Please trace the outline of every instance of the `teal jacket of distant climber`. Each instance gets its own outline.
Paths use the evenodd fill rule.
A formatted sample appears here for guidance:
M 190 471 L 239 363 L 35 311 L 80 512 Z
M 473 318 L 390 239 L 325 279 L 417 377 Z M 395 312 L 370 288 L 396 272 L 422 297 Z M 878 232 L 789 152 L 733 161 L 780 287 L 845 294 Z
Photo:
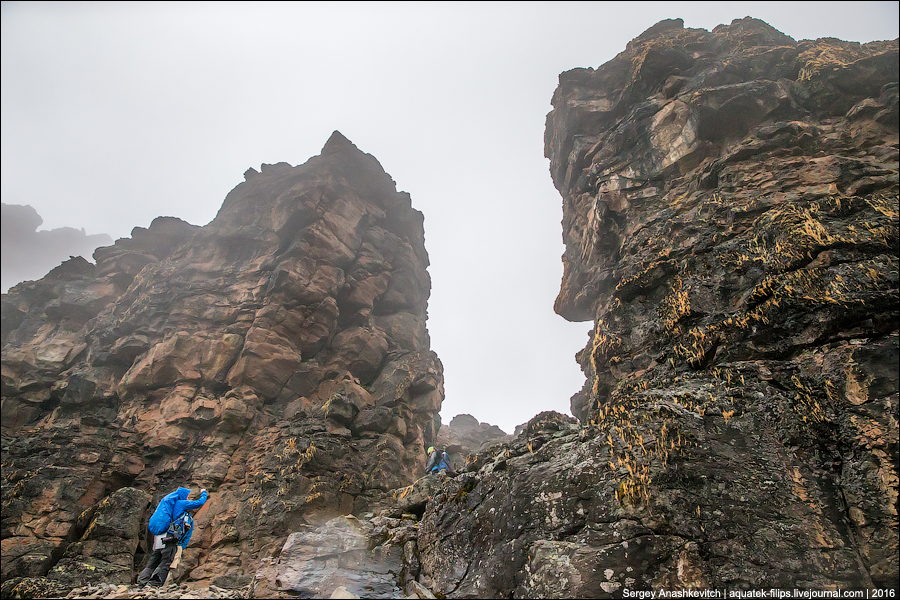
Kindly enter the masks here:
M 192 511 L 201 508 L 207 500 L 208 495 L 206 490 L 202 490 L 199 499 L 192 501 L 186 500 L 191 491 L 183 486 L 165 496 L 160 502 L 149 521 L 149 530 L 152 535 L 161 535 L 166 532 L 171 524 L 177 521 L 188 511 Z M 186 549 L 192 534 L 193 528 L 191 520 L 190 527 L 185 527 L 185 531 L 177 543 Z
M 436 473 L 440 471 L 450 471 L 449 457 L 445 451 L 436 449 L 433 447 L 428 448 L 429 456 L 425 471 L 427 473 Z

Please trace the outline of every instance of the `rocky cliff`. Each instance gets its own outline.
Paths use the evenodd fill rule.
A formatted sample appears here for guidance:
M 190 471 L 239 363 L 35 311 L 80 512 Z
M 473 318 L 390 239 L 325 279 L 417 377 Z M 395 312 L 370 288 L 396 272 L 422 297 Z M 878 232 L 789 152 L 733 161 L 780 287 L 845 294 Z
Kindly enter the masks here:
M 166 216 L 95 253 L 96 266 L 78 258 L 65 263 L 40 280 L 17 285 L 2 300 L 2 579 L 46 575 L 60 583 L 128 583 L 143 555 L 137 539 L 158 499 L 182 484 L 208 488 L 211 498 L 197 516 L 198 531 L 186 553 L 186 581 L 236 588 L 248 584 L 260 558 L 278 552 L 290 531 L 353 511 L 388 491 L 416 480 L 425 464 L 424 449 L 436 436 L 443 393 L 442 365 L 429 347 L 426 307 L 430 291 L 422 216 L 373 158 L 335 132 L 318 156 L 295 168 L 283 163 L 247 170 L 244 181 L 228 194 L 215 220 L 201 228 Z
M 628 44 L 623 52 L 599 68 L 563 72 L 546 125 L 545 148 L 553 180 L 563 199 L 564 275 L 555 310 L 569 320 L 594 320 L 592 342 L 578 355 L 588 382 L 571 404 L 584 426 L 576 430 L 534 422 L 518 440 L 471 462 L 469 472 L 453 481 L 424 514 L 419 534 L 423 578 L 435 592 L 457 597 L 608 597 L 636 589 L 893 588 L 898 580 L 898 41 L 858 44 L 829 39 L 797 42 L 757 19 L 745 18 L 709 31 L 684 28 L 681 20 L 662 21 Z
M 422 444 L 434 442 L 441 393 L 440 363 L 428 352 L 423 313 L 427 289 L 420 218 L 374 161 L 337 136 L 306 166 L 267 166 L 230 194 L 217 220 L 201 229 L 166 219 L 97 254 L 97 267 L 73 260 L 41 281 L 16 288 L 4 301 L 3 575 L 51 572 L 51 578 L 20 580 L 18 593 L 72 573 L 120 572 L 131 550 L 129 536 L 148 490 L 161 493 L 187 478 L 214 491 L 199 519 L 201 540 L 189 553 L 189 583 L 246 588 L 259 597 L 621 597 L 627 590 L 894 589 L 898 582 L 898 255 L 898 42 L 797 41 L 749 17 L 709 31 L 685 28 L 680 20 L 659 22 L 601 68 L 563 72 L 547 120 L 545 150 L 563 203 L 564 275 L 555 310 L 568 319 L 594 321 L 592 341 L 578 356 L 588 382 L 571 400 L 575 418 L 541 412 L 508 441 L 466 416 L 443 442 L 491 434 L 453 478 L 430 476 L 412 482 L 423 464 Z

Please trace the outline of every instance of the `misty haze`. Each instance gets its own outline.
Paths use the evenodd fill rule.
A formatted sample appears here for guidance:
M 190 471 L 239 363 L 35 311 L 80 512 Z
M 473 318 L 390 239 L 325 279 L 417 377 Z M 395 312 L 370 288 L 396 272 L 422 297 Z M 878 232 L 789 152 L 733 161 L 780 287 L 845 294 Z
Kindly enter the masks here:
M 3 270 L 2 323 L 0 598 L 408 598 L 892 598 L 900 577 L 898 499 L 900 373 L 900 2 L 487 2 L 108 3 L 2 2 L 2 128 Z
M 2 210 L 2 290 L 5 294 L 9 288 L 23 281 L 40 279 L 51 270 L 72 256 L 82 256 L 90 262 L 93 251 L 98 247 L 112 244 L 112 238 L 107 234 L 96 234 L 88 235 L 83 228 L 62 227 L 49 230 L 36 230 L 44 221 L 34 208 L 28 205 L 13 205 L 2 203 Z

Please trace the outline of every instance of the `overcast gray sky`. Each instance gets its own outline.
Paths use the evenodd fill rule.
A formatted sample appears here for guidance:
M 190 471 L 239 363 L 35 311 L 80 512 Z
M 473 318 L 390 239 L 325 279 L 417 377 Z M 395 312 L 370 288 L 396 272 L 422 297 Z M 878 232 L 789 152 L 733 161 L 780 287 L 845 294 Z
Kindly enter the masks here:
M 444 422 L 463 412 L 509 431 L 544 409 L 569 413 L 569 398 L 584 382 L 573 355 L 586 344 L 590 323 L 567 323 L 552 310 L 562 274 L 561 200 L 551 182 L 541 139 L 558 73 L 576 67 L 599 67 L 625 48 L 626 43 L 663 18 L 683 18 L 687 27 L 708 29 L 747 16 L 758 17 L 797 40 L 832 37 L 861 42 L 898 38 L 898 2 L 790 2 L 264 3 L 34 3 L 2 2 L 2 201 L 35 207 L 46 229 L 69 227 L 118 238 L 164 214 L 199 225 L 208 223 L 247 168 L 283 161 L 296 165 L 317 154 L 333 130 L 339 130 L 365 152 L 372 153 L 423 214 L 433 282 L 428 324 L 433 346 L 445 366 Z

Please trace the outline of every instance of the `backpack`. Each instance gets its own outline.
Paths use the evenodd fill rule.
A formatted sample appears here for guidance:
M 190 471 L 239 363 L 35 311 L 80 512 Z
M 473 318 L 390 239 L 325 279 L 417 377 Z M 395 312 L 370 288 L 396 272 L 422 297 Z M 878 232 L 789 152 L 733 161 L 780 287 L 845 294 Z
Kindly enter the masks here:
M 190 513 L 186 512 L 180 517 L 171 523 L 170 524 L 162 541 L 165 545 L 174 542 L 179 542 L 183 539 L 185 534 L 192 528 L 192 519 Z
M 449 455 L 444 450 L 440 450 L 440 457 L 430 471 L 437 472 L 441 470 L 449 470 L 449 466 L 450 462 Z

